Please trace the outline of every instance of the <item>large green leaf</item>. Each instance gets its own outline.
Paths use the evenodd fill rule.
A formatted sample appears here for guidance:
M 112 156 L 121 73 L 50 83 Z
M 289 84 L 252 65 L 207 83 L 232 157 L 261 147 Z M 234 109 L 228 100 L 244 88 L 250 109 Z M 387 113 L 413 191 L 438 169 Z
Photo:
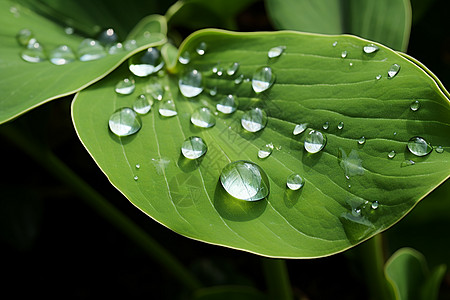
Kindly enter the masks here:
M 203 73 L 205 91 L 193 99 L 184 98 L 178 90 L 176 74 L 137 81 L 136 93 L 125 97 L 116 95 L 113 88 L 116 82 L 129 75 L 126 67 L 119 69 L 100 82 L 77 94 L 72 106 L 72 116 L 79 138 L 111 182 L 137 207 L 162 224 L 187 237 L 268 256 L 302 258 L 326 256 L 349 248 L 394 224 L 414 207 L 418 201 L 450 176 L 449 133 L 450 103 L 432 77 L 408 59 L 381 45 L 376 53 L 366 54 L 362 49 L 370 41 L 351 36 L 329 36 L 291 32 L 259 33 L 237 33 L 215 30 L 204 30 L 194 34 L 184 42 L 178 53 L 191 52 L 190 65 Z M 178 115 L 167 119 L 158 114 L 158 100 L 150 113 L 142 117 L 143 127 L 136 135 L 119 138 L 107 130 L 109 116 L 118 108 L 132 105 L 138 94 L 146 90 L 148 81 L 159 80 L 166 88 L 165 99 L 175 99 Z M 270 194 L 266 199 L 254 202 L 238 200 L 227 195 L 219 181 L 221 170 L 230 162 L 243 159 L 253 161 L 266 171 L 270 185 Z M 216 115 L 216 125 L 208 130 L 191 125 L 190 116 L 197 107 L 206 106 L 214 110 L 217 102 L 228 94 L 235 94 L 239 101 L 238 110 L 231 116 Z M 250 81 L 244 79 L 240 85 L 234 82 L 241 74 L 250 79 L 257 68 L 269 64 L 276 77 L 275 85 L 259 95 L 253 92 Z M 258 133 L 246 132 L 241 126 L 240 119 L 245 111 L 253 107 L 264 108 L 269 116 L 267 127 Z M 202 137 L 208 145 L 208 153 L 198 162 L 183 159 L 179 148 L 186 138 L 194 135 Z M 417 157 L 407 150 L 407 140 L 416 135 L 422 136 L 433 145 L 444 146 L 444 153 L 433 152 L 424 157 Z M 329 139 L 322 152 L 310 154 L 303 149 L 304 140 L 310 129 L 321 130 Z M 286 189 L 286 177 L 295 171 L 305 179 L 305 186 L 297 192 Z M 257 157 L 258 147 L 273 142 L 274 153 L 264 160 Z M 287 46 L 281 57 L 269 60 L 266 53 L 272 46 Z M 307 122 L 309 129 L 299 135 L 293 136 L 294 125 Z M 394 64 L 400 64 L 401 70 L 395 77 L 388 79 L 387 71 Z M 229 76 L 225 70 L 234 62 L 241 65 L 235 75 Z M 194 51 L 200 42 L 205 42 L 208 48 L 202 57 Z M 169 67 L 170 72 L 177 73 L 185 69 L 181 64 Z M 412 112 L 409 104 L 417 99 L 422 107 Z M 213 67 L 224 68 L 221 76 L 211 71 Z M 386 154 L 393 150 L 398 154 L 390 160 Z M 376 210 L 370 207 L 376 200 L 380 204 Z M 357 142 L 363 135 L 367 141 L 361 145 Z M 344 124 L 343 129 L 336 129 L 341 120 Z M 321 126 L 326 122 L 330 124 L 326 131 Z M 341 58 L 342 51 L 347 51 L 347 58 Z M 216 90 L 217 96 L 209 96 Z
M 272 21 L 277 29 L 286 29 L 303 31 L 316 33 L 333 34 L 347 33 L 356 35 L 382 43 L 391 47 L 397 50 L 406 51 L 409 39 L 411 24 L 411 9 L 409 0 L 380 0 L 376 1 L 368 0 L 317 0 L 313 1 L 305 0 L 266 0 L 267 10 Z
M 0 2 L 0 72 L 2 76 L 0 80 L 0 123 L 7 121 L 37 106 L 54 99 L 77 92 L 103 77 L 114 69 L 133 54 L 152 45 L 158 45 L 165 41 L 166 26 L 164 17 L 156 15 L 143 19 L 134 29 L 128 39 L 136 39 L 138 47 L 131 51 L 125 51 L 119 54 L 110 55 L 98 60 L 87 62 L 76 61 L 69 64 L 56 66 L 47 61 L 39 63 L 30 63 L 21 59 L 20 54 L 22 49 L 16 40 L 16 34 L 22 29 L 27 28 L 32 30 L 37 38 L 47 51 L 61 44 L 65 44 L 76 50 L 83 37 L 76 35 L 67 35 L 63 27 L 12 1 L 4 0 Z M 151 36 L 143 36 L 145 31 L 152 32 Z

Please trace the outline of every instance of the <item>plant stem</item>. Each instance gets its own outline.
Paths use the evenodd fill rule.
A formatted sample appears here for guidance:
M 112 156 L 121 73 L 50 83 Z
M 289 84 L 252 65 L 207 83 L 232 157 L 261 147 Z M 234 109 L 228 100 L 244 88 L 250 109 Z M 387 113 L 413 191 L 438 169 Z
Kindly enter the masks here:
M 263 267 L 268 288 L 269 294 L 269 299 L 278 300 L 291 300 L 293 296 L 292 295 L 292 291 L 288 273 L 285 260 L 279 259 L 266 258 L 262 258 Z
M 94 189 L 85 182 L 57 157 L 52 153 L 24 136 L 17 130 L 8 125 L 2 125 L 0 128 L 0 134 L 7 138 L 16 146 L 28 155 L 45 169 L 72 189 L 90 206 L 113 225 L 133 241 L 144 249 L 147 254 L 171 273 L 187 288 L 193 291 L 201 286 L 198 280 L 190 274 L 188 270 L 173 256 L 155 240 L 129 218 L 110 203 Z

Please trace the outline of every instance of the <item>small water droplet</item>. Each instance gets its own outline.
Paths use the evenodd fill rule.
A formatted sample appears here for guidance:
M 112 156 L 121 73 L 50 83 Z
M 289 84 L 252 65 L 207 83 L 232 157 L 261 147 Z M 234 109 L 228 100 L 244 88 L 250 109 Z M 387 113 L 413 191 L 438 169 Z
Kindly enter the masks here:
M 371 208 L 375 210 L 379 207 L 379 202 L 378 201 L 374 201 L 371 205 Z
M 394 132 L 393 135 L 396 136 L 397 134 L 397 132 Z
M 366 140 L 364 136 L 363 136 L 359 139 L 358 140 L 358 144 L 361 145 L 365 144 Z
M 298 124 L 294 127 L 293 134 L 294 135 L 298 135 L 304 132 L 308 125 L 307 123 L 301 123 L 303 124 Z
M 34 39 L 32 39 L 25 49 L 21 52 L 21 58 L 26 61 L 28 62 L 37 63 L 44 61 L 47 59 L 42 46 Z
M 224 114 L 230 114 L 236 111 L 237 107 L 238 107 L 237 103 L 236 98 L 235 96 L 230 94 L 222 98 L 218 104 L 217 102 L 216 109 L 219 111 Z
M 144 92 L 152 96 L 153 98 L 154 99 L 160 101 L 163 99 L 164 94 L 164 90 L 162 86 L 159 81 L 155 78 L 151 78 L 149 81 L 149 82 L 144 88 Z
M 202 43 L 199 43 L 196 49 L 197 54 L 202 56 L 203 55 L 205 54 L 207 48 L 207 44 L 204 42 L 200 42 Z
M 160 71 L 164 64 L 160 51 L 156 48 L 152 47 L 146 50 L 135 55 L 131 57 L 128 61 L 129 66 L 129 70 L 135 75 L 139 77 L 144 77 Z
M 405 167 L 414 165 L 416 163 L 412 160 L 406 160 L 401 163 L 401 167 Z
M 395 77 L 399 72 L 401 67 L 397 64 L 393 64 L 388 71 L 388 78 L 391 79 Z
M 287 178 L 286 184 L 289 189 L 294 191 L 298 190 L 303 187 L 304 183 L 304 181 L 302 177 L 298 174 L 294 173 L 290 175 Z
M 376 76 L 376 80 L 380 80 L 382 77 L 382 75 L 380 74 Z
M 258 93 L 264 92 L 272 86 L 275 80 L 275 76 L 272 72 L 271 68 L 267 66 L 263 67 L 261 67 L 257 69 L 253 75 L 252 82 L 252 87 L 255 92 Z
M 185 51 L 179 56 L 178 60 L 180 63 L 185 65 L 189 63 L 190 61 L 190 53 L 188 51 Z
M 184 157 L 188 158 L 189 159 L 195 159 L 199 158 L 204 155 L 207 151 L 207 146 L 205 142 L 204 142 L 202 138 L 196 136 L 192 136 L 192 137 L 187 138 L 183 143 L 181 147 L 181 151 Z
M 133 93 L 135 89 L 135 81 L 131 78 L 125 78 L 117 83 L 115 87 L 115 92 L 122 95 L 129 95 Z
M 142 126 L 142 123 L 140 118 L 135 111 L 130 108 L 126 107 L 125 108 L 121 108 L 117 110 L 110 116 L 109 121 L 109 127 L 111 131 L 115 134 L 120 137 L 132 135 L 140 130 Z
M 342 121 L 338 123 L 337 128 L 340 130 L 342 130 L 344 126 L 344 121 L 343 123 Z
M 315 130 L 311 130 L 306 137 L 304 143 L 304 147 L 307 152 L 312 153 L 316 153 L 320 151 L 325 147 L 327 140 L 326 136 L 324 135 L 320 132 Z
M 440 145 L 436 147 L 435 150 L 437 153 L 443 153 L 444 152 L 444 148 Z
M 67 26 L 69 27 L 65 27 L 64 30 L 64 31 L 67 35 L 71 35 L 74 34 L 74 30 L 75 31 L 73 27 Z
M 217 94 L 217 87 L 213 87 L 209 90 L 209 94 L 212 96 L 216 96 Z
M 25 47 L 29 44 L 31 40 L 35 39 L 34 33 L 29 29 L 23 29 L 19 31 L 16 36 L 17 42 L 18 42 L 20 46 L 24 46 Z
M 111 55 L 117 54 L 125 52 L 125 51 L 124 47 L 122 43 L 118 43 L 111 45 L 107 47 L 108 53 Z
M 407 146 L 410 152 L 417 156 L 425 156 L 431 152 L 432 151 L 432 147 L 425 139 L 421 137 L 416 136 L 411 138 L 408 142 Z
M 337 41 L 334 41 L 332 45 L 334 47 L 336 47 L 338 43 Z
M 140 164 L 136 164 L 135 167 L 136 169 L 140 169 L 141 165 L 140 167 Z
M 239 68 L 240 64 L 237 62 L 235 62 L 231 64 L 227 69 L 227 75 L 232 76 L 236 73 Z
M 396 153 L 393 149 L 392 151 L 387 154 L 389 155 L 387 155 L 389 159 L 393 159 L 396 155 Z
M 269 181 L 263 169 L 253 162 L 240 160 L 233 162 L 224 167 L 220 176 L 220 181 L 225 191 L 233 197 L 241 200 L 250 201 L 255 201 L 260 200 L 268 196 L 269 192 Z
M 151 109 L 152 105 L 152 103 L 144 94 L 140 94 L 136 99 L 133 104 L 133 109 L 139 114 L 144 115 L 148 113 Z
M 259 158 L 264 159 L 271 155 L 274 147 L 272 143 L 270 143 L 261 147 L 258 151 L 258 156 Z
M 341 58 L 346 58 L 348 54 L 346 50 L 343 50 L 341 53 Z
M 168 99 L 170 100 L 166 100 L 160 103 L 159 108 L 159 114 L 165 117 L 171 117 L 177 115 L 175 104 L 172 100 Z
M 133 39 L 129 40 L 126 40 L 123 44 L 123 45 L 125 49 L 125 50 L 130 51 L 137 49 L 137 41 Z
M 379 49 L 379 47 L 374 44 L 367 44 L 369 45 L 365 45 L 363 48 L 364 53 L 369 54 L 377 52 Z
M 203 84 L 202 74 L 198 71 L 194 69 L 190 69 L 192 70 L 187 70 L 180 78 L 178 82 L 180 91 L 184 96 L 189 98 L 194 97 L 200 94 L 203 90 L 204 89 Z
M 265 111 L 259 108 L 254 108 L 244 113 L 241 119 L 241 124 L 244 129 L 250 132 L 257 132 L 265 128 L 265 127 L 267 123 L 267 115 Z
M 76 58 L 74 53 L 71 48 L 66 45 L 61 45 L 49 52 L 49 58 L 50 62 L 56 65 L 64 65 L 69 63 L 75 61 Z
M 139 178 L 137 175 L 133 177 L 133 178 L 136 182 Z
M 213 127 L 216 123 L 215 117 L 214 116 L 211 112 L 209 108 L 203 107 L 201 107 L 193 112 L 190 119 L 192 123 L 196 126 L 204 128 L 208 128 Z
M 324 122 L 324 124 L 322 126 L 323 129 L 326 130 L 329 128 L 329 122 Z
M 118 36 L 113 28 L 109 28 L 99 33 L 97 39 L 101 44 L 105 46 L 108 45 L 112 45 L 116 43 L 117 43 L 118 39 L 119 39 Z
M 244 75 L 242 74 L 238 76 L 234 81 L 235 84 L 238 85 L 242 83 L 244 78 Z
M 418 110 L 419 110 L 420 106 L 420 102 L 417 100 L 413 101 L 410 105 L 410 107 L 411 111 L 415 111 L 414 112 Z
M 353 65 L 352 61 L 351 63 L 350 61 L 349 66 L 352 67 Z
M 287 46 L 279 46 L 271 48 L 268 52 L 268 57 L 271 58 L 275 58 L 281 56 L 281 54 L 285 51 L 286 47 Z

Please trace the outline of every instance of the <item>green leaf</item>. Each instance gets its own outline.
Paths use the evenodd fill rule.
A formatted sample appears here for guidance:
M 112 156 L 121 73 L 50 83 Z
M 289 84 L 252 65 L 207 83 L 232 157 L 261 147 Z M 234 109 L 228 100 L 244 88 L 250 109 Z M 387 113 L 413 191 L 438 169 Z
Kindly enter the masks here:
M 403 56 L 381 45 L 376 53 L 366 54 L 361 48 L 371 42 L 352 36 L 329 36 L 291 32 L 257 33 L 237 33 L 215 30 L 204 30 L 191 35 L 181 46 L 179 53 L 190 52 L 191 60 L 188 66 L 199 70 L 204 75 L 204 92 L 192 100 L 183 97 L 178 90 L 176 74 L 139 80 L 134 95 L 122 97 L 114 93 L 115 82 L 129 75 L 126 67 L 119 69 L 100 82 L 79 93 L 73 101 L 72 116 L 79 138 L 111 182 L 136 206 L 158 222 L 183 235 L 194 239 L 273 257 L 305 258 L 326 256 L 343 251 L 390 227 L 405 215 L 426 195 L 450 175 L 449 135 L 450 103 L 431 76 Z M 136 135 L 119 138 L 107 130 L 109 116 L 118 108 L 132 105 L 138 94 L 146 91 L 149 81 L 159 80 L 166 88 L 164 99 L 174 99 L 178 115 L 167 119 L 158 114 L 160 102 L 156 100 L 151 112 L 142 117 L 142 128 Z M 247 159 L 258 164 L 267 174 L 270 187 L 270 195 L 261 201 L 249 202 L 235 199 L 227 195 L 219 181 L 220 172 L 229 162 Z M 239 100 L 238 110 L 230 116 L 216 115 L 216 126 L 206 129 L 195 127 L 189 120 L 194 109 L 206 106 L 214 111 L 216 103 L 228 94 L 234 94 Z M 268 64 L 277 78 L 269 90 L 259 94 L 253 92 L 250 81 L 244 79 L 240 85 L 234 81 L 242 75 L 249 79 L 257 68 Z M 240 117 L 251 107 L 262 107 L 269 116 L 267 127 L 258 133 L 246 132 L 241 126 Z M 206 155 L 197 162 L 184 159 L 180 152 L 180 145 L 190 136 L 201 136 L 209 147 Z M 443 145 L 444 153 L 433 152 L 424 157 L 417 157 L 407 150 L 407 141 L 418 134 L 435 146 Z M 310 129 L 320 130 L 328 137 L 327 145 L 320 153 L 310 154 L 304 150 L 304 140 Z M 305 179 L 305 186 L 297 192 L 286 189 L 286 178 L 295 171 Z M 257 157 L 258 148 L 272 142 L 274 146 L 273 154 L 264 160 Z M 269 60 L 266 54 L 270 48 L 281 45 L 287 48 L 280 57 Z M 307 123 L 309 129 L 296 136 L 292 135 L 295 124 Z M 387 79 L 387 71 L 395 63 L 402 67 L 394 78 Z M 201 57 L 194 51 L 201 41 L 207 43 L 206 53 Z M 229 76 L 226 69 L 234 62 L 241 63 L 236 74 Z M 422 107 L 417 111 L 412 111 L 409 104 L 417 99 Z M 185 67 L 177 64 L 169 69 L 173 73 L 182 72 Z M 211 71 L 213 67 L 223 68 L 223 75 L 219 76 Z M 390 160 L 386 154 L 393 150 L 398 154 Z M 367 141 L 362 146 L 357 142 L 363 135 Z M 370 207 L 376 200 L 380 204 L 376 210 Z M 414 165 L 404 166 L 405 161 L 414 160 Z M 344 124 L 343 129 L 336 129 L 341 120 Z M 326 131 L 321 126 L 326 122 L 330 124 Z M 345 49 L 348 57 L 340 58 Z M 217 91 L 217 96 L 210 96 L 211 91 Z
M 102 78 L 133 54 L 151 46 L 159 45 L 165 41 L 166 26 L 164 17 L 156 15 L 146 18 L 136 26 L 129 38 L 137 40 L 138 49 L 108 56 L 98 60 L 87 62 L 75 61 L 69 64 L 56 66 L 48 61 L 37 63 L 30 63 L 21 59 L 20 54 L 22 49 L 16 40 L 16 34 L 22 29 L 27 28 L 33 31 L 38 41 L 43 45 L 45 50 L 48 51 L 57 46 L 63 44 L 69 45 L 75 52 L 79 43 L 83 40 L 82 36 L 65 34 L 64 28 L 24 7 L 11 1 L 0 1 L 0 71 L 3 75 L 0 80 L 0 123 L 6 122 L 31 109 L 51 100 L 77 92 Z M 150 30 L 154 30 L 150 37 L 144 37 L 143 33 Z
M 303 31 L 316 33 L 335 34 L 347 33 L 356 35 L 382 43 L 396 50 L 406 51 L 409 39 L 411 24 L 411 9 L 409 0 L 381 0 L 377 1 L 365 0 L 317 0 L 313 1 L 305 0 L 266 0 L 267 10 L 272 21 L 277 29 L 286 29 Z
M 263 300 L 267 298 L 263 293 L 255 289 L 250 287 L 240 286 L 213 286 L 215 287 L 203 288 L 196 291 L 193 297 L 194 300 L 226 300 L 230 299 L 239 300 Z
M 385 275 L 393 290 L 394 291 L 395 299 L 402 300 L 430 300 L 437 299 L 441 281 L 442 281 L 446 269 L 444 265 L 439 266 L 430 274 L 425 258 L 420 252 L 410 248 L 402 248 L 392 255 L 386 264 L 385 269 Z

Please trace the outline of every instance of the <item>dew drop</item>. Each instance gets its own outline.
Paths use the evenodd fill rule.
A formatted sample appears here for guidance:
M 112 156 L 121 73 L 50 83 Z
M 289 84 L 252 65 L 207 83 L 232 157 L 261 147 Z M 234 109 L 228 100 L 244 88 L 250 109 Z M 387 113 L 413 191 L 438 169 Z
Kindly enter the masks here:
M 222 98 L 219 103 L 216 104 L 216 109 L 220 112 L 224 114 L 230 114 L 236 111 L 237 107 L 238 107 L 236 97 L 230 94 Z
M 281 54 L 285 51 L 286 47 L 287 46 L 279 46 L 271 48 L 268 52 L 268 57 L 271 58 L 275 58 L 281 56 Z
M 16 38 L 19 45 L 22 46 L 26 47 L 33 39 L 35 39 L 34 33 L 29 29 L 22 29 L 17 33 Z
M 257 69 L 253 75 L 252 82 L 252 87 L 255 92 L 258 93 L 264 92 L 272 86 L 275 80 L 275 76 L 272 72 L 271 68 L 267 66 L 263 67 L 261 67 Z
M 232 76 L 236 73 L 239 68 L 240 64 L 237 62 L 235 62 L 231 64 L 227 69 L 227 75 Z
M 376 76 L 376 80 L 380 80 L 382 77 L 382 75 L 380 74 Z
M 115 87 L 115 92 L 122 95 L 129 95 L 133 93 L 135 89 L 135 81 L 131 78 L 125 78 L 117 83 Z
M 401 163 L 401 167 L 405 167 L 415 165 L 415 162 L 412 160 L 405 160 Z
M 374 44 L 367 44 L 369 45 L 365 45 L 363 48 L 364 53 L 369 54 L 377 52 L 379 49 L 379 47 Z
M 233 197 L 241 200 L 250 201 L 258 201 L 268 196 L 269 192 L 269 181 L 263 169 L 253 162 L 241 160 L 233 162 L 224 167 L 220 176 L 220 181 L 225 191 Z
M 125 49 L 125 50 L 130 51 L 137 49 L 137 41 L 133 39 L 129 40 L 126 40 L 123 44 L 123 45 Z
M 267 115 L 265 111 L 259 108 L 254 108 L 244 113 L 241 119 L 241 124 L 244 129 L 250 132 L 257 132 L 265 128 L 265 127 L 267 123 Z
M 420 106 L 420 102 L 417 100 L 413 101 L 410 105 L 410 107 L 411 111 L 415 111 L 414 112 L 418 110 L 419 110 Z
M 326 136 L 324 135 L 320 132 L 315 130 L 311 130 L 306 137 L 304 143 L 304 147 L 307 152 L 312 153 L 316 153 L 320 151 L 325 147 L 327 140 Z
M 109 127 L 111 131 L 115 134 L 120 137 L 132 135 L 140 130 L 142 126 L 142 123 L 140 118 L 135 111 L 130 108 L 126 107 L 125 108 L 121 108 L 117 110 L 110 116 L 109 121 Z
M 379 202 L 378 201 L 374 201 L 371 205 L 371 207 L 374 211 L 375 210 L 379 207 Z
M 124 47 L 122 43 L 117 43 L 112 45 L 111 45 L 107 47 L 108 53 L 112 55 L 117 54 L 119 54 L 125 52 L 125 51 Z
M 338 42 L 336 41 L 334 42 L 333 42 L 332 46 L 335 47 L 337 46 Z
M 163 67 L 164 63 L 160 52 L 157 48 L 151 47 L 146 50 L 131 57 L 128 61 L 129 66 L 129 70 L 135 75 L 139 77 L 144 77 L 155 73 L 159 71 Z
M 215 117 L 214 116 L 211 112 L 209 108 L 203 107 L 201 107 L 193 112 L 190 119 L 192 124 L 199 127 L 204 128 L 208 128 L 213 127 L 216 123 Z
M 204 42 L 200 42 L 202 43 L 199 43 L 196 49 L 197 54 L 202 56 L 203 55 L 205 54 L 207 47 L 206 43 Z
M 294 191 L 298 190 L 303 187 L 304 183 L 304 181 L 302 177 L 298 174 L 294 173 L 287 177 L 287 181 L 286 184 L 289 189 Z
M 43 48 L 40 44 L 40 43 L 33 39 L 21 53 L 21 58 L 26 61 L 28 62 L 37 63 L 44 61 L 47 59 Z
M 307 123 L 301 123 L 303 124 L 298 124 L 294 127 L 293 134 L 294 135 L 298 135 L 304 132 L 308 125 Z
M 204 155 L 207 151 L 207 146 L 205 142 L 204 142 L 202 138 L 196 136 L 192 136 L 192 137 L 187 138 L 183 143 L 181 147 L 181 151 L 184 157 L 188 158 L 189 159 L 195 159 L 199 158 Z
M 435 150 L 437 153 L 443 153 L 444 152 L 444 148 L 440 145 L 436 147 Z
M 139 178 L 137 175 L 133 177 L 133 178 L 136 182 Z
M 363 136 L 359 139 L 358 140 L 358 144 L 361 145 L 365 144 L 366 140 L 364 136 Z
M 70 47 L 66 45 L 61 45 L 49 52 L 49 58 L 50 62 L 56 65 L 64 65 L 69 63 L 75 61 L 76 58 L 74 53 Z
M 79 44 L 77 53 L 80 61 L 91 61 L 96 60 L 102 58 L 106 56 L 106 53 L 104 48 L 97 40 L 89 39 L 85 39 Z
M 69 27 L 65 27 L 64 30 L 65 34 L 70 35 L 74 34 L 75 31 L 73 27 L 67 26 Z
M 190 53 L 187 51 L 183 52 L 179 57 L 178 60 L 180 63 L 185 65 L 189 63 L 190 61 Z
M 209 90 L 209 94 L 212 96 L 216 96 L 217 94 L 217 87 L 213 87 Z
M 108 28 L 100 33 L 97 38 L 97 39 L 101 44 L 106 46 L 108 45 L 112 45 L 118 42 L 118 36 L 113 28 Z
M 396 155 L 396 153 L 393 149 L 392 151 L 387 154 L 389 155 L 387 155 L 389 159 L 393 159 Z
M 326 130 L 329 128 L 329 122 L 325 122 L 322 126 L 323 129 Z
M 234 81 L 235 84 L 238 85 L 242 83 L 244 78 L 244 75 L 242 74 L 238 76 Z
M 388 78 L 391 79 L 397 75 L 400 70 L 401 66 L 397 64 L 393 64 L 388 71 Z
M 342 130 L 344 126 L 344 121 L 343 123 L 342 121 L 338 123 L 337 128 L 340 130 Z
M 407 146 L 410 152 L 417 156 L 425 156 L 431 152 L 433 148 L 432 147 L 425 139 L 421 137 L 416 136 L 411 138 L 408 142 Z
M 133 108 L 138 114 L 143 115 L 147 114 L 151 109 L 152 105 L 152 104 L 148 98 L 143 94 L 140 94 L 136 99 L 133 104 Z
M 140 169 L 141 165 L 140 167 L 140 164 L 136 164 L 135 167 L 136 169 Z
M 204 89 L 203 84 L 202 74 L 197 70 L 193 69 L 189 70 L 187 70 L 180 78 L 178 82 L 179 88 L 181 93 L 186 97 L 191 98 L 196 96 L 200 94 L 203 90 Z
M 271 155 L 274 147 L 272 143 L 270 143 L 261 147 L 258 151 L 258 156 L 259 158 L 264 159 Z
M 345 50 L 341 52 L 341 58 L 346 58 L 348 54 L 346 50 Z
M 175 104 L 173 101 L 174 100 L 166 100 L 162 102 L 161 102 L 159 106 L 159 110 L 158 110 L 160 115 L 166 117 L 171 117 L 177 115 Z

